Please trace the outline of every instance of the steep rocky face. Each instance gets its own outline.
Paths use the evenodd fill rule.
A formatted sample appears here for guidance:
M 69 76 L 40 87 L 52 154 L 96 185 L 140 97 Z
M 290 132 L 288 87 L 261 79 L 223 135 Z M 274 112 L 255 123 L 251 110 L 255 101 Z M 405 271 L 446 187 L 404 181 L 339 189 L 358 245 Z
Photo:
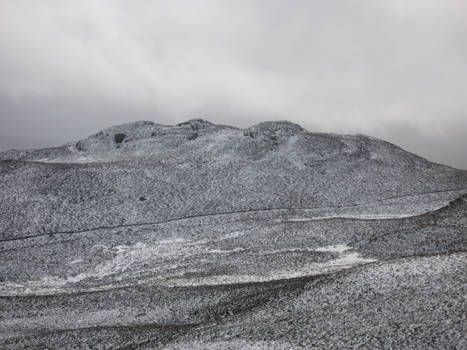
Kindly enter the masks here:
M 465 330 L 467 251 L 467 172 L 428 161 L 381 140 L 365 136 L 312 133 L 291 122 L 266 122 L 243 130 L 196 119 L 172 127 L 143 121 L 109 128 L 87 138 L 57 148 L 0 152 L 0 348 L 93 348 L 190 349 L 441 348 L 466 346 Z

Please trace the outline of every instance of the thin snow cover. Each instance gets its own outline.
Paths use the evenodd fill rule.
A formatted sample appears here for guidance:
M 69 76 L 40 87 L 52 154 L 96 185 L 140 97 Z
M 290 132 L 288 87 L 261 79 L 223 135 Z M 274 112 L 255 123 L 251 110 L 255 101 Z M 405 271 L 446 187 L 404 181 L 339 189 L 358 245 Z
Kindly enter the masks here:
M 254 283 L 296 278 L 324 274 L 338 271 L 350 268 L 357 265 L 365 264 L 377 261 L 376 259 L 366 258 L 362 257 L 359 252 L 351 251 L 352 248 L 343 244 L 337 244 L 337 245 L 321 247 L 314 249 L 314 251 L 323 252 L 334 252 L 338 254 L 337 258 L 320 263 L 311 263 L 297 270 L 289 270 L 283 269 L 272 271 L 266 275 L 247 275 L 243 274 L 233 275 L 216 275 L 207 277 L 195 278 L 188 278 L 172 279 L 160 283 L 164 285 L 172 287 L 179 286 L 223 285 L 243 283 Z
M 88 310 L 84 314 L 74 314 L 75 317 L 70 317 L 66 310 L 55 310 L 55 314 L 33 317 L 24 324 L 24 318 L 20 317 L 0 320 L 0 337 L 19 337 L 25 334 L 19 331 L 13 332 L 21 328 L 31 331 L 41 331 L 46 327 L 51 330 L 65 330 L 92 327 L 96 325 L 103 326 L 111 326 L 114 320 L 123 314 L 127 315 L 129 322 L 154 323 L 166 324 L 174 323 L 174 312 L 171 305 L 157 304 L 152 304 L 150 310 L 146 310 L 144 314 L 139 314 L 138 310 L 131 306 L 127 307 L 107 309 L 101 309 L 94 311 Z M 57 323 L 57 315 L 61 320 Z
M 338 244 L 336 245 L 332 245 L 316 248 L 315 251 L 322 252 L 335 252 L 341 254 L 346 251 L 351 250 L 352 248 L 344 244 Z
M 297 253 L 304 252 L 312 252 L 316 251 L 316 249 L 310 248 L 301 248 L 295 247 L 297 248 L 287 248 L 279 249 L 265 250 L 260 253 L 263 255 L 270 255 L 282 253 L 292 253 L 299 252 Z
M 315 219 L 309 218 L 291 218 L 289 219 L 277 219 L 276 222 L 278 223 L 295 222 L 308 222 L 313 220 Z
M 182 238 L 174 238 L 176 239 L 158 241 L 148 244 L 140 242 L 130 246 L 122 245 L 116 246 L 111 249 L 114 253 L 113 258 L 104 261 L 87 270 L 75 275 L 63 277 L 55 276 L 43 276 L 39 280 L 19 281 L 7 281 L 0 284 L 0 296 L 17 295 L 26 295 L 30 294 L 41 295 L 55 293 L 67 288 L 86 279 L 94 279 L 101 280 L 109 276 L 114 276 L 115 281 L 121 280 L 124 276 L 125 271 L 131 274 L 145 269 L 145 264 L 151 264 L 155 273 L 177 267 L 166 264 L 161 266 L 153 262 L 166 258 L 174 258 L 186 256 L 191 253 L 189 249 L 182 249 L 185 242 Z M 91 247 L 91 250 L 102 248 L 109 250 L 106 246 L 99 244 Z M 79 259 L 70 262 L 70 264 L 78 263 Z
M 245 251 L 245 249 L 243 248 L 235 248 L 230 250 L 226 250 L 214 249 L 208 250 L 208 253 L 215 254 L 228 254 L 240 252 Z
M 363 204 L 335 207 L 324 207 L 309 209 L 301 209 L 302 213 L 292 217 L 283 217 L 275 220 L 276 223 L 303 223 L 322 220 L 343 219 L 368 220 L 374 220 L 397 219 L 418 216 L 430 212 L 438 210 L 449 204 L 451 200 L 458 197 L 465 192 L 462 190 L 442 192 L 442 194 L 436 193 L 436 197 L 432 198 L 432 194 L 419 194 L 407 196 L 400 198 L 391 198 Z M 421 206 L 419 201 L 421 196 L 425 198 Z
M 6 281 L 0 284 L 0 296 L 21 295 L 46 295 L 64 291 L 74 290 L 74 285 L 84 280 L 91 279 L 99 281 L 111 276 L 114 281 L 118 282 L 132 275 L 150 272 L 157 277 L 152 279 L 158 281 L 167 274 L 173 277 L 178 274 L 173 271 L 180 266 L 178 262 L 188 257 L 203 254 L 224 254 L 240 252 L 245 249 L 235 248 L 229 251 L 225 250 L 207 249 L 206 244 L 239 237 L 246 233 L 241 231 L 234 231 L 211 240 L 207 239 L 188 241 L 179 237 L 157 241 L 150 243 L 137 242 L 132 245 L 120 245 L 110 248 L 105 245 L 99 244 L 92 246 L 89 250 L 103 250 L 113 253 L 113 257 L 103 261 L 89 269 L 74 275 L 64 277 L 54 276 L 44 276 L 37 280 L 19 281 Z M 68 263 L 72 265 L 80 263 L 83 259 L 75 259 Z M 87 288 L 89 290 L 98 290 L 105 289 L 105 287 Z
M 195 341 L 191 342 L 182 342 L 171 344 L 163 348 L 169 350 L 182 350 L 186 349 L 197 350 L 219 350 L 223 349 L 238 350 L 266 350 L 270 349 L 283 350 L 294 350 L 303 349 L 303 347 L 298 347 L 287 342 L 281 341 L 252 341 L 248 340 L 234 339 L 236 340 L 228 341 L 202 342 Z
M 98 161 L 98 160 L 93 157 L 89 156 L 81 156 L 73 158 L 68 161 L 70 163 L 90 163 Z
M 69 263 L 70 265 L 77 264 L 83 262 L 83 259 L 76 259 L 70 262 Z
M 43 158 L 36 160 L 37 162 L 46 163 L 66 163 L 75 164 L 73 163 L 80 164 L 98 162 L 99 160 L 93 157 L 89 156 L 75 156 L 77 157 L 57 158 Z
M 83 272 L 70 276 L 63 277 L 55 276 L 45 276 L 37 280 L 21 281 L 7 281 L 0 284 L 0 296 L 17 295 L 44 295 L 75 290 L 80 288 L 78 283 L 88 279 L 100 281 L 98 285 L 85 288 L 89 290 L 99 290 L 108 288 L 111 284 L 117 282 L 123 281 L 132 276 L 139 276 L 138 283 L 158 284 L 168 286 L 219 285 L 237 283 L 260 282 L 301 277 L 328 273 L 352 267 L 356 265 L 369 263 L 376 260 L 363 257 L 349 246 L 342 244 L 313 248 L 302 247 L 282 249 L 276 252 L 304 251 L 329 252 L 337 254 L 335 258 L 324 262 L 307 264 L 295 270 L 283 269 L 276 269 L 268 271 L 267 275 L 252 274 L 226 275 L 218 275 L 196 278 L 183 278 L 187 268 L 179 270 L 183 260 L 190 256 L 195 260 L 191 260 L 190 265 L 198 261 L 199 257 L 208 254 L 241 254 L 245 249 L 237 247 L 229 250 L 213 249 L 207 249 L 206 244 L 209 240 L 187 241 L 181 238 L 176 238 L 169 240 L 163 240 L 150 243 L 137 242 L 133 245 L 121 245 L 110 248 L 114 255 L 111 259 L 106 260 Z M 211 242 L 239 236 L 245 233 L 236 231 L 217 238 Z M 111 275 L 112 282 L 106 280 Z M 272 253 L 266 250 L 263 255 Z M 78 263 L 79 259 L 69 263 Z M 195 272 L 196 268 L 189 271 Z
M 398 213 L 396 214 L 350 214 L 338 215 L 318 216 L 310 218 L 289 218 L 277 219 L 276 222 L 279 223 L 303 222 L 307 222 L 323 220 L 338 219 L 349 219 L 372 220 L 376 220 L 393 219 L 410 217 L 415 216 L 420 214 L 418 213 L 406 213 L 402 214 Z
M 57 159 L 49 158 L 43 158 L 35 160 L 38 162 L 45 163 L 55 163 L 59 161 Z

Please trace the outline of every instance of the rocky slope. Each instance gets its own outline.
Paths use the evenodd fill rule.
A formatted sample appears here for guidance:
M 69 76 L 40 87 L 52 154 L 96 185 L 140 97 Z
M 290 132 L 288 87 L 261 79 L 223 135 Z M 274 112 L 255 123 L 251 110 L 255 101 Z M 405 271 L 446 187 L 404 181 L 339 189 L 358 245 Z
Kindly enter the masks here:
M 0 310 L 0 347 L 13 348 L 263 349 L 356 348 L 462 348 L 466 346 L 467 172 L 427 161 L 386 142 L 371 137 L 312 133 L 290 122 L 265 122 L 244 130 L 195 119 L 172 127 L 146 122 L 131 123 L 109 128 L 82 140 L 58 148 L 0 153 Z

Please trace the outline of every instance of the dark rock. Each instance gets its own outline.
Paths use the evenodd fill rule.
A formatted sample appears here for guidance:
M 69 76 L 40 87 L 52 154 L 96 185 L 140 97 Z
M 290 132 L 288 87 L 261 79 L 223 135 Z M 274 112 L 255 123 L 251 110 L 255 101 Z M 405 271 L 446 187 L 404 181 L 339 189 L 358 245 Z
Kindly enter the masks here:
M 199 137 L 198 133 L 194 132 L 192 133 L 190 133 L 187 137 L 188 140 L 194 140 Z
M 122 133 L 118 133 L 114 135 L 114 139 L 115 143 L 117 143 L 118 144 L 123 142 L 126 137 L 126 134 Z
M 79 151 L 84 151 L 85 149 L 84 145 L 82 141 L 78 141 L 75 145 L 75 148 Z
M 257 134 L 257 131 L 253 129 L 249 128 L 251 129 L 246 129 L 243 131 L 243 135 L 246 136 L 253 138 L 255 138 Z
M 195 130 L 204 129 L 215 125 L 213 124 L 208 121 L 201 119 L 192 119 L 178 124 L 176 125 L 180 127 L 187 126 L 188 126 L 193 130 Z

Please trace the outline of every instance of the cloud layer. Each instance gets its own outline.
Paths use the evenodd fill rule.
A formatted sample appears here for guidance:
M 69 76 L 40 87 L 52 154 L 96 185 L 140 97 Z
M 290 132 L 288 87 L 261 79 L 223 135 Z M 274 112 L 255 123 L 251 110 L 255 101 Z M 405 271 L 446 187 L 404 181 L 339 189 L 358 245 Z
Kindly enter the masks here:
M 0 3 L 0 122 L 1 148 L 51 145 L 83 137 L 103 127 L 132 120 L 147 119 L 169 124 L 196 117 L 202 117 L 218 123 L 247 126 L 263 120 L 286 119 L 299 123 L 309 130 L 351 133 L 361 132 L 385 138 L 433 160 L 467 168 L 467 98 L 467 39 L 466 2 L 453 0 L 375 1 L 253 1 L 176 1 L 39 1 L 5 0 Z

